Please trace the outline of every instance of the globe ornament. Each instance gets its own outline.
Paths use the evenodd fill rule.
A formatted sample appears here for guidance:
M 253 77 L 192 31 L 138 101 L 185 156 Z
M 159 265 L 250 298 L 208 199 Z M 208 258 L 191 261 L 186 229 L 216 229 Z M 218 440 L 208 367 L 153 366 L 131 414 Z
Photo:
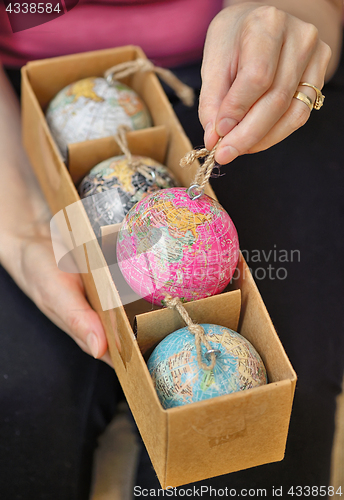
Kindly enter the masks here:
M 189 331 L 188 327 L 182 328 L 170 334 L 156 346 L 149 359 L 147 365 L 162 406 L 166 409 L 215 397 L 249 389 L 263 385 L 267 383 L 266 369 L 260 356 L 251 343 L 238 333 L 226 327 L 210 324 L 202 324 L 205 335 L 211 347 L 216 353 L 216 362 L 213 370 L 205 370 L 200 367 L 197 358 L 195 338 Z M 207 348 L 201 345 L 203 362 L 207 360 Z
M 107 159 L 95 166 L 84 178 L 81 182 L 78 189 L 79 193 L 92 226 L 97 237 L 100 237 L 100 227 L 111 224 L 120 223 L 131 208 L 145 196 L 159 189 L 172 187 L 176 185 L 176 181 L 171 171 L 161 164 L 151 158 L 131 155 L 130 160 L 124 154 Z
M 228 284 L 235 270 L 239 254 L 238 236 L 234 225 L 228 214 L 217 201 L 204 194 L 192 200 L 185 188 L 171 188 L 152 193 L 134 206 L 126 216 L 117 240 L 117 257 L 120 269 L 126 281 L 136 293 L 150 302 L 162 305 L 166 294 L 188 301 L 204 298 L 221 292 Z
M 126 125 L 132 130 L 142 129 L 151 126 L 152 122 L 146 106 L 136 92 L 123 83 L 108 80 L 98 77 L 90 77 L 78 81 L 67 86 L 56 95 L 49 104 L 46 113 L 47 123 L 65 161 L 66 160 L 68 144 L 106 137 L 113 135 L 120 124 Z

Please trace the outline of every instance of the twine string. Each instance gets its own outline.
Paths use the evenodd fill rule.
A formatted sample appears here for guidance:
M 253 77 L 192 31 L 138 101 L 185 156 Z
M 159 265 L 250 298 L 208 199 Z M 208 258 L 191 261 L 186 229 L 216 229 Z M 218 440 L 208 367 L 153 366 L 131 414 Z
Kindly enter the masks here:
M 172 309 L 176 309 L 186 324 L 190 332 L 194 335 L 195 339 L 197 357 L 198 365 L 204 370 L 212 370 L 216 363 L 216 356 L 215 352 L 210 352 L 210 364 L 208 365 L 202 361 L 202 344 L 204 344 L 208 351 L 213 351 L 213 350 L 205 334 L 204 330 L 202 326 L 196 323 L 194 323 L 179 298 L 166 295 L 164 302 L 168 308 Z
M 104 77 L 110 84 L 115 80 L 119 80 L 131 75 L 138 71 L 145 72 L 153 71 L 169 86 L 173 89 L 182 102 L 187 106 L 191 107 L 194 103 L 195 97 L 193 89 L 179 80 L 170 70 L 156 66 L 148 59 L 138 58 L 134 60 L 121 63 L 111 67 L 104 72 Z
M 129 149 L 126 134 L 128 132 L 131 130 L 129 126 L 125 125 L 119 125 L 116 134 L 114 134 L 114 138 L 120 149 L 125 156 L 130 167 L 135 168 L 135 164 L 134 166 L 133 163 L 132 155 Z
M 151 177 L 152 182 L 156 181 L 155 180 L 155 175 L 154 170 L 150 168 L 146 165 L 139 159 L 134 159 L 129 148 L 126 135 L 131 130 L 129 126 L 123 124 L 118 126 L 117 133 L 113 136 L 120 149 L 125 156 L 127 161 L 128 166 L 136 172 L 140 173 L 145 177 Z
M 215 165 L 215 153 L 218 146 L 222 139 L 220 137 L 213 149 L 209 151 L 208 149 L 204 148 L 199 149 L 195 149 L 187 153 L 180 161 L 180 166 L 183 168 L 190 165 L 197 159 L 202 158 L 206 158 L 204 162 L 198 169 L 194 181 L 190 184 L 193 186 L 197 186 L 199 191 L 203 192 L 206 185 L 209 181 L 212 172 Z

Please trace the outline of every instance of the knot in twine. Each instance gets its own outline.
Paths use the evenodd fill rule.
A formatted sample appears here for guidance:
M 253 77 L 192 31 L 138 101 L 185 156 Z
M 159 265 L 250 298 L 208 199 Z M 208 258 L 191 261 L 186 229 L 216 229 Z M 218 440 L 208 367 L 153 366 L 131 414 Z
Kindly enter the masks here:
M 207 148 L 196 149 L 189 152 L 180 160 L 180 166 L 183 168 L 190 165 L 197 159 L 207 157 L 203 164 L 199 167 L 193 182 L 192 181 L 192 186 L 197 186 L 200 191 L 202 192 L 208 182 L 215 164 L 215 153 L 218 146 L 222 139 L 222 136 L 210 152 Z
M 167 307 L 171 309 L 176 309 L 186 324 L 190 332 L 195 336 L 195 340 L 197 357 L 198 365 L 204 370 L 212 370 L 216 363 L 216 356 L 212 349 L 212 348 L 205 334 L 204 330 L 202 326 L 198 324 L 193 322 L 181 301 L 178 297 L 173 297 L 169 295 L 166 295 L 164 301 Z M 208 365 L 202 361 L 202 343 L 204 344 L 208 351 L 210 351 L 210 357 L 211 361 L 209 365 Z
M 145 72 L 153 71 L 169 86 L 173 89 L 179 98 L 185 105 L 190 107 L 193 106 L 195 97 L 193 89 L 179 80 L 170 70 L 156 66 L 148 59 L 139 58 L 118 64 L 108 69 L 104 74 L 104 78 L 111 84 L 115 80 L 122 79 L 133 74 L 138 71 Z
M 120 125 L 117 129 L 117 133 L 113 136 L 116 142 L 121 150 L 125 156 L 129 167 L 136 171 L 140 173 L 145 177 L 149 175 L 154 182 L 155 178 L 154 170 L 151 169 L 144 164 L 142 162 L 140 159 L 133 159 L 132 155 L 128 146 L 126 133 L 132 130 L 126 125 Z

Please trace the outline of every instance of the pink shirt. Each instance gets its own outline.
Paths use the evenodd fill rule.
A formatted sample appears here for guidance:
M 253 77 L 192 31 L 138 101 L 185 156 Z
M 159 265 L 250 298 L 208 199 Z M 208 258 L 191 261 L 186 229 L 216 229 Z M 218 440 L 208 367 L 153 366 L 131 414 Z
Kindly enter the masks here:
M 17 33 L 12 33 L 4 5 L 0 0 L 0 59 L 5 66 L 18 67 L 30 60 L 132 44 L 141 46 L 149 58 L 158 65 L 171 67 L 201 59 L 206 30 L 211 20 L 222 8 L 223 0 L 81 0 L 72 10 L 49 22 Z

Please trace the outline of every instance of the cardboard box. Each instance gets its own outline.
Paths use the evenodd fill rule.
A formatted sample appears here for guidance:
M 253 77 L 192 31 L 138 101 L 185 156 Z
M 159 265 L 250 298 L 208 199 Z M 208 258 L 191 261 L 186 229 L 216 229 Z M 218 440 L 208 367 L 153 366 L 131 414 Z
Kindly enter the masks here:
M 182 325 L 177 312 L 154 308 L 143 300 L 123 305 L 102 252 L 90 225 L 72 179 L 78 180 L 83 173 L 86 158 L 92 153 L 91 163 L 101 161 L 103 152 L 108 156 L 116 147 L 112 140 L 104 140 L 101 148 L 96 140 L 70 148 L 70 175 L 45 123 L 44 111 L 51 98 L 66 85 L 84 77 L 102 75 L 105 70 L 114 64 L 144 56 L 140 48 L 129 46 L 120 48 L 31 62 L 22 69 L 22 103 L 24 144 L 53 214 L 66 238 L 68 250 L 79 249 L 75 254 L 81 270 L 89 301 L 99 314 L 106 330 L 110 352 L 117 374 L 152 461 L 162 487 L 175 486 L 283 459 L 296 380 L 296 376 L 279 340 L 256 286 L 242 256 L 239 261 L 237 277 L 231 287 L 233 291 L 185 305 L 194 320 L 236 326 L 242 335 L 252 342 L 262 357 L 268 372 L 269 385 L 181 407 L 165 410 L 161 407 L 140 348 L 149 349 L 155 341 Z M 190 169 L 179 169 L 179 159 L 192 148 L 155 75 L 150 73 L 138 74 L 126 79 L 126 83 L 135 89 L 145 101 L 155 124 L 151 129 L 131 133 L 130 145 L 139 154 L 142 144 L 155 143 L 160 133 L 159 147 L 153 148 L 151 156 L 164 157 L 164 163 L 175 172 L 182 185 L 190 186 L 197 164 Z M 209 185 L 207 193 L 214 196 Z M 107 234 L 111 241 L 111 227 Z M 134 322 L 138 341 L 133 331 Z

